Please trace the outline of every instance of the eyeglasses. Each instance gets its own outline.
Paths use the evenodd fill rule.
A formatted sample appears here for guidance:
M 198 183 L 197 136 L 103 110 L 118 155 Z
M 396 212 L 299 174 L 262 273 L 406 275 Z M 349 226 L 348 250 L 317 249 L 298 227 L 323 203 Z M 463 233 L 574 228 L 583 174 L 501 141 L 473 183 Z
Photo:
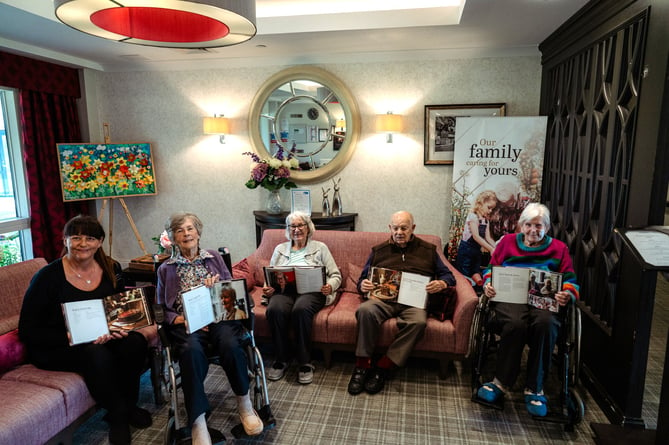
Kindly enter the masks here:
M 291 230 L 301 229 L 308 225 L 306 224 L 297 224 L 295 225 L 291 225 L 289 226 Z
M 70 236 L 69 238 L 71 242 L 76 243 L 80 243 L 84 241 L 91 243 L 98 241 L 98 239 L 94 237 L 90 236 L 82 236 L 76 235 L 74 236 Z

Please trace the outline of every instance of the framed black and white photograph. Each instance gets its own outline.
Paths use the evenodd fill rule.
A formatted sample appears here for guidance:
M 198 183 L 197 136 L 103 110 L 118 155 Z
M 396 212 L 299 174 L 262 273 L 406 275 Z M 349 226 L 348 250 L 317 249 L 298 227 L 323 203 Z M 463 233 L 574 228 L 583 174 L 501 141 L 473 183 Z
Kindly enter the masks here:
M 425 105 L 425 131 L 424 154 L 424 165 L 452 165 L 454 159 L 455 129 L 457 117 L 484 116 L 505 116 L 505 103 L 488 103 L 486 104 Z

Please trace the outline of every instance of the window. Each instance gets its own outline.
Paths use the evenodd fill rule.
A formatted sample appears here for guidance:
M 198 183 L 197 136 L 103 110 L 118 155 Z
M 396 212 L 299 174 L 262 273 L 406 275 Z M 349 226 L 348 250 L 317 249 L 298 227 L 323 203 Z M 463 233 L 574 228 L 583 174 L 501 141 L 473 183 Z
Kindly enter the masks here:
M 30 233 L 30 213 L 24 164 L 21 147 L 18 120 L 17 96 L 14 90 L 0 88 L 0 266 L 16 263 L 32 257 L 32 245 Z

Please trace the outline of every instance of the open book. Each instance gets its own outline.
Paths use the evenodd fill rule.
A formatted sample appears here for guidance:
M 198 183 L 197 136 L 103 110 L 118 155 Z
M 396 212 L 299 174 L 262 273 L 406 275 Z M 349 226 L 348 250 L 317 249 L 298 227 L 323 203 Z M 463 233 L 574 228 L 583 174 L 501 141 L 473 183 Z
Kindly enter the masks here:
M 192 333 L 210 324 L 224 321 L 248 319 L 250 306 L 246 290 L 245 279 L 237 279 L 229 281 L 217 281 L 210 289 L 203 285 L 194 288 L 181 294 L 187 333 Z
M 112 331 L 128 331 L 141 328 L 153 324 L 144 288 L 140 287 L 123 292 L 111 295 L 104 298 L 63 303 L 62 308 L 68 333 L 68 338 L 70 345 L 74 345 L 93 341 L 103 335 L 108 335 Z
M 514 267 L 493 266 L 492 273 L 492 284 L 497 294 L 492 301 L 520 304 L 528 304 L 538 308 L 558 312 L 559 306 L 554 294 L 561 289 L 563 277 L 561 273 L 554 272 L 538 269 Z
M 423 309 L 426 307 L 427 295 L 425 288 L 430 281 L 430 277 L 407 272 L 402 272 L 390 269 L 377 267 L 372 267 L 369 274 L 369 279 L 374 284 L 374 288 L 368 293 L 368 297 L 374 297 L 381 300 L 389 302 L 395 302 Z
M 320 293 L 322 287 L 326 282 L 325 266 L 264 266 L 265 282 L 277 292 L 288 295 L 295 294 L 316 293 Z

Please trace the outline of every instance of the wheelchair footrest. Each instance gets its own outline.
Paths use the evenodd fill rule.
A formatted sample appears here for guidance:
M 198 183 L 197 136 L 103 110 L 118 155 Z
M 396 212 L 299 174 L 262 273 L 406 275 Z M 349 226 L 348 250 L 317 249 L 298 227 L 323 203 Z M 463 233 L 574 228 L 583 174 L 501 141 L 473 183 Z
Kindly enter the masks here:
M 472 402 L 474 402 L 487 407 L 492 408 L 499 410 L 504 410 L 504 397 L 500 397 L 494 402 L 490 402 L 481 398 L 477 396 L 478 389 L 475 389 L 473 393 L 471 398 Z

